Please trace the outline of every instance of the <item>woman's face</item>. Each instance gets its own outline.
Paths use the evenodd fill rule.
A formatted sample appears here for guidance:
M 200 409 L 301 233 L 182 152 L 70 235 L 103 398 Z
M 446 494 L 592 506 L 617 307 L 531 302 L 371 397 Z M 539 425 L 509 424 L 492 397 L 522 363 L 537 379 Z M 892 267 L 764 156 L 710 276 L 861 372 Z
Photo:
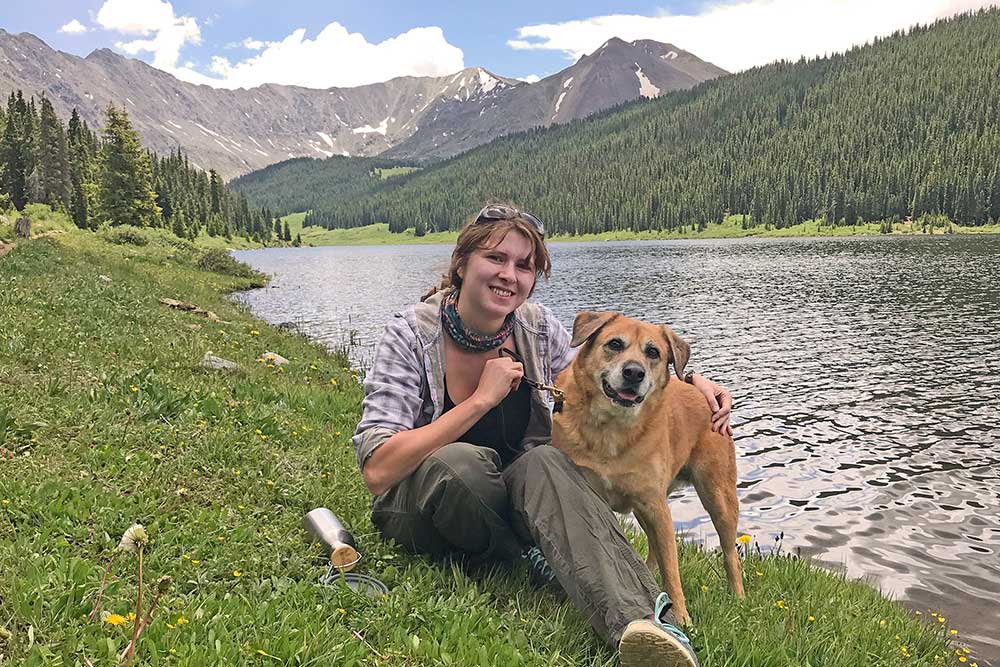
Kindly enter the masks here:
M 495 247 L 482 247 L 473 252 L 464 268 L 458 271 L 462 278 L 461 299 L 463 307 L 477 309 L 480 319 L 488 321 L 501 319 L 521 305 L 531 293 L 535 283 L 536 276 L 532 258 L 532 246 L 528 237 L 517 231 L 509 231 Z

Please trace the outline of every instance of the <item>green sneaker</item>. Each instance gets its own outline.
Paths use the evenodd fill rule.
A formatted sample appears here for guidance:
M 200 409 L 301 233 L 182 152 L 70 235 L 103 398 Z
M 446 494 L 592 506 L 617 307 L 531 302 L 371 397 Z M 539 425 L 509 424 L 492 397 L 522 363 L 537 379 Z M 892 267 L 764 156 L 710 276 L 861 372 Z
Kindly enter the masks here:
M 644 619 L 633 621 L 626 627 L 619 644 L 620 667 L 698 667 L 699 664 L 689 638 L 676 626 L 663 620 L 672 605 L 666 593 L 662 593 L 657 597 L 653 619 Z

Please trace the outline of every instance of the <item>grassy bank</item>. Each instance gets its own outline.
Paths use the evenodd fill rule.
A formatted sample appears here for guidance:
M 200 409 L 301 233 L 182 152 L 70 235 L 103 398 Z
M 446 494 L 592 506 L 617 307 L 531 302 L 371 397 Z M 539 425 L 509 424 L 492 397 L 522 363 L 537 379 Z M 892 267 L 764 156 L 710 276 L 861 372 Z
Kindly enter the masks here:
M 710 224 L 703 229 L 688 228 L 671 232 L 638 232 L 627 230 L 570 236 L 562 235 L 553 236 L 548 240 L 556 242 L 568 241 L 585 242 L 639 240 L 716 239 L 723 238 L 770 237 L 810 237 L 875 235 L 882 234 L 882 223 L 877 222 L 848 226 L 833 226 L 824 224 L 822 220 L 811 220 L 786 228 L 743 227 L 741 215 L 728 216 L 721 224 Z M 379 223 L 357 228 L 328 230 L 314 227 L 301 227 L 306 213 L 295 213 L 282 218 L 288 221 L 292 236 L 301 232 L 303 244 L 320 245 L 386 245 L 409 244 L 453 244 L 457 238 L 457 232 L 435 232 L 417 238 L 412 227 L 399 234 L 389 233 L 388 224 Z M 951 225 L 951 232 L 959 234 L 1000 234 L 1000 225 L 973 227 Z M 898 222 L 892 224 L 892 235 L 926 235 L 921 227 L 912 223 Z M 939 227 L 925 233 L 937 235 L 944 234 L 946 229 Z
M 592 637 L 583 618 L 557 594 L 532 590 L 522 569 L 471 573 L 406 555 L 378 539 L 368 519 L 369 498 L 358 475 L 349 439 L 358 418 L 361 388 L 344 361 L 297 335 L 261 324 L 223 295 L 260 279 L 201 270 L 190 248 L 156 235 L 144 246 L 110 242 L 102 235 L 72 231 L 20 244 L 0 262 L 0 663 L 15 665 L 113 665 L 131 635 L 137 568 L 134 554 L 116 557 L 100 609 L 119 615 L 89 620 L 103 573 L 122 534 L 135 521 L 146 525 L 151 539 L 144 563 L 147 584 L 166 574 L 174 579 L 140 641 L 138 665 L 615 665 L 615 656 Z M 685 545 L 681 568 L 696 626 L 692 636 L 706 667 L 832 665 L 857 667 L 960 664 L 948 637 L 949 623 L 906 611 L 873 590 L 794 558 L 749 556 L 745 564 L 748 598 L 736 601 L 727 592 L 718 555 Z M 300 521 L 306 510 L 330 506 L 352 530 L 365 557 L 360 569 L 389 583 L 393 592 L 377 603 L 315 584 L 323 569 L 320 551 L 304 544 Z M 189 301 L 217 314 L 220 322 L 160 305 L 160 296 Z M 209 371 L 198 364 L 207 351 L 234 361 L 240 371 Z M 284 368 L 258 362 L 263 351 L 275 351 L 291 360 Z

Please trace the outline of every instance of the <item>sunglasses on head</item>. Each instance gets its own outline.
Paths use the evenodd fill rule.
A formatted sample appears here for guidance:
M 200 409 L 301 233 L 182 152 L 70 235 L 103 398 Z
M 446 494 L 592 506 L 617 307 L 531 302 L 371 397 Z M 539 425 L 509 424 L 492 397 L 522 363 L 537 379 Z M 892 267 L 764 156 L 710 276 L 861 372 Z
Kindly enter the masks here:
M 478 214 L 474 224 L 480 224 L 493 221 L 521 218 L 531 224 L 543 238 L 545 234 L 544 226 L 540 220 L 531 214 L 506 205 L 495 204 L 491 204 L 484 207 Z

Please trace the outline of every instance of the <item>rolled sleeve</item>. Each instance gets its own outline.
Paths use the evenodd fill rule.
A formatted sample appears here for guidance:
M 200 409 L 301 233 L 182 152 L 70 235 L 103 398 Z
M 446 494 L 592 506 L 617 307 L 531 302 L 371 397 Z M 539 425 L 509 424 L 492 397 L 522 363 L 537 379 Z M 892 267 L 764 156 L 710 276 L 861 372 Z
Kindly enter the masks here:
M 366 376 L 364 387 L 365 396 L 362 405 L 362 417 L 352 438 L 359 467 L 361 470 L 374 452 L 394 433 L 415 428 L 423 405 L 422 387 L 424 375 L 416 336 L 404 318 L 398 315 L 387 324 L 377 348 L 373 364 Z

